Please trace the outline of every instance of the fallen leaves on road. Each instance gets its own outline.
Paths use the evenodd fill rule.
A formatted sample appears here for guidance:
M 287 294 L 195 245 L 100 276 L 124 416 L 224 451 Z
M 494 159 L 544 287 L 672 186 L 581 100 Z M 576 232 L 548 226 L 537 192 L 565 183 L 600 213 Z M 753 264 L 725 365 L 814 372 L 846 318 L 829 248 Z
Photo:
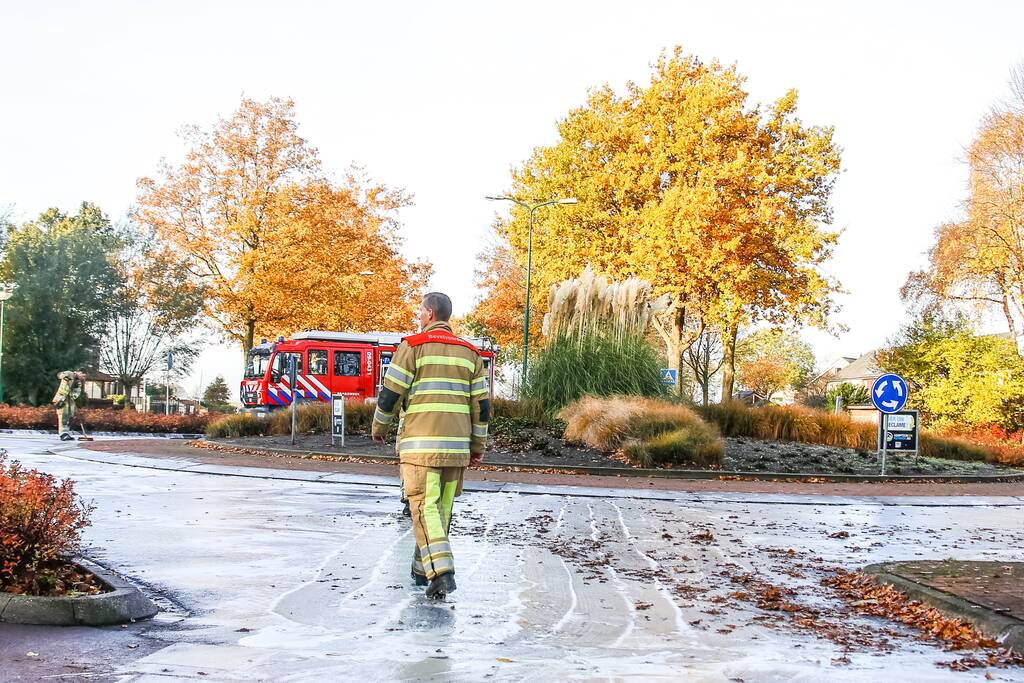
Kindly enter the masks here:
M 694 534 L 690 537 L 691 541 L 698 543 L 711 543 L 714 541 L 714 537 L 712 533 L 708 530 L 704 530 L 704 531 Z
M 907 595 L 888 585 L 880 584 L 872 577 L 860 572 L 852 572 L 836 569 L 833 576 L 822 580 L 822 584 L 832 588 L 852 607 L 860 613 L 894 620 L 920 630 L 928 637 L 943 641 L 950 650 L 995 648 L 998 644 L 964 621 L 945 617 L 937 609 L 909 599 Z
M 986 650 L 979 656 L 969 655 L 957 660 L 939 664 L 956 671 L 966 671 L 970 669 L 986 667 L 1005 668 L 1013 666 L 1024 666 L 1024 657 L 1010 650 L 1001 649 L 996 641 L 988 637 L 963 620 L 945 617 L 939 610 L 909 599 L 907 595 L 888 585 L 881 584 L 873 577 L 863 573 L 835 569 L 832 577 L 822 579 L 822 584 L 833 589 L 852 607 L 862 614 L 897 621 L 922 632 L 923 638 L 940 642 L 947 650 Z
M 392 465 L 397 467 L 398 463 L 397 459 L 383 459 L 363 457 L 355 457 L 340 455 L 324 455 L 313 453 L 298 453 L 260 449 L 256 449 L 218 444 L 198 440 L 187 442 L 190 447 L 219 452 L 275 458 L 286 458 L 325 461 L 331 461 L 385 465 Z

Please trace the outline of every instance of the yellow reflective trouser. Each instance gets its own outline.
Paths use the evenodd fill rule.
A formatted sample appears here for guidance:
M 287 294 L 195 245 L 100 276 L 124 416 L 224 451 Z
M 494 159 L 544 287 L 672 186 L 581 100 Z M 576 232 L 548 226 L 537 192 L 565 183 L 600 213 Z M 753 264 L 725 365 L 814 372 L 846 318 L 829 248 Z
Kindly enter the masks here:
M 399 418 L 395 446 L 395 455 L 400 457 L 400 447 L 402 434 L 402 430 L 404 425 L 404 411 L 403 410 L 399 416 Z M 400 469 L 400 499 L 403 503 L 407 501 L 407 496 L 405 492 L 405 488 L 404 483 L 401 478 L 401 467 Z
M 416 546 L 413 558 L 413 572 L 430 580 L 441 574 L 454 571 L 454 562 L 448 536 L 451 520 L 454 498 L 462 493 L 464 467 L 452 467 L 436 468 L 403 463 L 401 467 L 401 477 L 409 503 Z
M 74 409 L 69 399 L 63 406 L 57 409 L 58 419 L 58 434 L 71 433 L 72 431 L 72 421 L 74 413 Z

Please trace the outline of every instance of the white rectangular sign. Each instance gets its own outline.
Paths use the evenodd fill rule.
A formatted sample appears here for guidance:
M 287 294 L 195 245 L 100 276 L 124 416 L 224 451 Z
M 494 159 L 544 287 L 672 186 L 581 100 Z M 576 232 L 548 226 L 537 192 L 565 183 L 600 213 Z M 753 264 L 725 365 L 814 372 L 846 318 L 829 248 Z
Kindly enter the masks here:
M 907 414 L 893 414 L 888 416 L 887 421 L 887 429 L 890 431 L 913 431 L 915 424 L 914 416 Z

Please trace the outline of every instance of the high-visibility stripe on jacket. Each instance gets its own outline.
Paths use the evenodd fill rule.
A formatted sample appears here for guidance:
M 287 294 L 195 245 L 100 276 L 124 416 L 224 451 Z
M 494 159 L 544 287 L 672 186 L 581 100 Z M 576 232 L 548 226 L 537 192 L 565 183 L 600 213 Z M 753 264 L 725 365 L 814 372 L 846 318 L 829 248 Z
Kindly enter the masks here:
M 379 396 L 372 429 L 375 435 L 383 434 L 398 412 L 404 405 L 404 420 L 398 447 L 401 462 L 432 467 L 464 467 L 468 465 L 470 453 L 482 453 L 485 447 L 490 410 L 488 379 L 483 360 L 474 346 L 454 335 L 447 322 L 435 322 L 419 334 L 405 339 L 397 348 L 388 367 Z

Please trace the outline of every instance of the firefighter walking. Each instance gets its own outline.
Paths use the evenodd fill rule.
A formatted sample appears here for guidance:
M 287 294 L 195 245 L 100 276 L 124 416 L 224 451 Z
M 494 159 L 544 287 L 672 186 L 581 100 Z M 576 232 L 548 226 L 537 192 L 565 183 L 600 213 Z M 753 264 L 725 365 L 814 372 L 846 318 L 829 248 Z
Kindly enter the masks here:
M 490 409 L 488 380 L 484 362 L 475 346 L 455 335 L 448 323 L 453 308 L 449 297 L 440 293 L 429 293 L 424 298 L 418 313 L 421 332 L 404 339 L 393 355 L 377 403 L 372 429 L 373 439 L 382 441 L 397 412 L 404 406 L 404 421 L 398 444 L 402 482 L 409 502 L 416 545 L 412 565 L 412 577 L 418 585 L 426 585 L 427 598 L 442 598 L 456 589 L 454 559 L 448 537 L 454 500 L 461 492 L 465 467 L 482 461 L 486 440 Z

